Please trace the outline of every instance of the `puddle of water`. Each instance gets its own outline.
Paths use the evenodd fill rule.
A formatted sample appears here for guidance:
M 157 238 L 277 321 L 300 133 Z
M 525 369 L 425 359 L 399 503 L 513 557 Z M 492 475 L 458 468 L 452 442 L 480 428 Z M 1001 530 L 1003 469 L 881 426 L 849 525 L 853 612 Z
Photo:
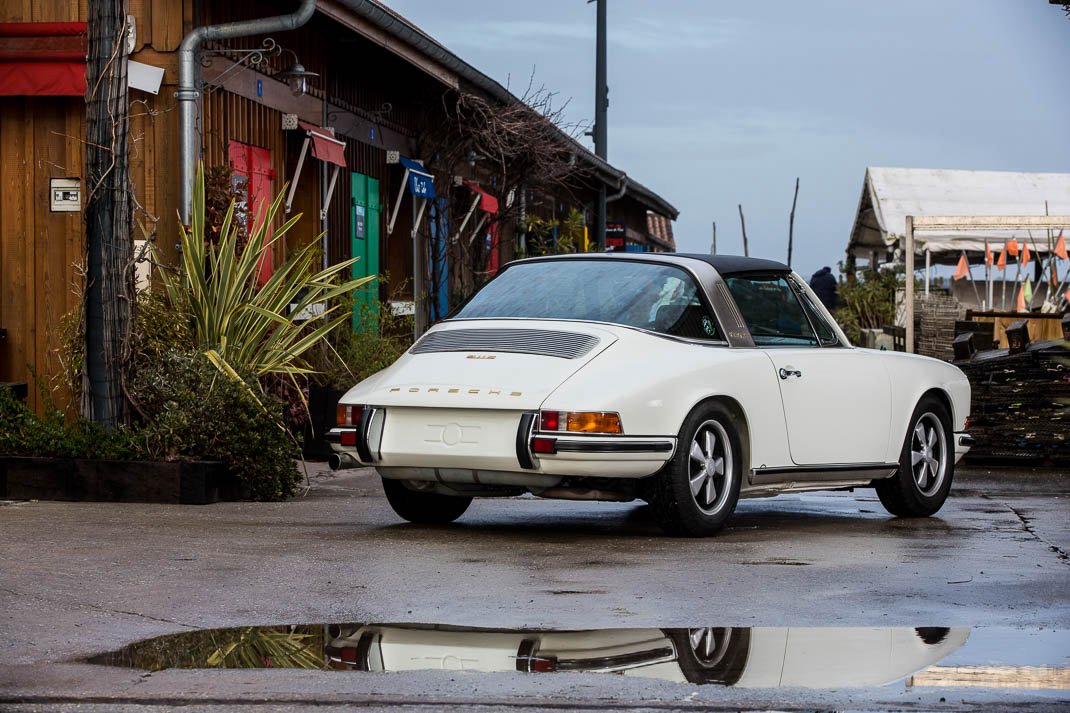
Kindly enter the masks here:
M 89 659 L 90 663 L 153 670 L 172 668 L 297 668 L 395 672 L 429 670 L 538 673 L 569 672 L 609 673 L 670 681 L 753 688 L 843 688 L 874 687 L 900 682 L 908 687 L 972 686 L 1057 692 L 1070 690 L 1070 631 L 927 627 L 882 628 L 720 627 L 606 629 L 581 631 L 471 628 L 438 624 L 336 624 L 232 628 L 189 632 L 146 640 Z

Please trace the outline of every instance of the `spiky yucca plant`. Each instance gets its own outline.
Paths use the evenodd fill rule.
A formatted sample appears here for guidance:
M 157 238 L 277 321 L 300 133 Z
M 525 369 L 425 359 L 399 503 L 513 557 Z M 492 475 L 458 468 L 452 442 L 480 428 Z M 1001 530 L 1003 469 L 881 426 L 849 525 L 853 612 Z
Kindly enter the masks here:
M 219 370 L 229 376 L 248 375 L 258 378 L 277 373 L 296 381 L 296 377 L 315 372 L 302 357 L 306 351 L 351 317 L 339 298 L 375 278 L 346 279 L 358 257 L 315 271 L 319 240 L 313 241 L 289 258 L 262 286 L 257 283 L 258 270 L 273 248 L 301 218 L 300 213 L 287 220 L 268 237 L 268 231 L 282 208 L 284 193 L 277 194 L 242 250 L 238 247 L 240 232 L 233 200 L 222 221 L 217 244 L 206 241 L 206 209 L 203 166 L 198 170 L 191 211 L 191 226 L 181 228 L 181 265 L 179 271 L 159 270 L 161 281 L 171 303 L 191 317 L 196 345 Z M 290 316 L 309 311 L 310 306 L 323 304 L 323 310 L 317 309 L 308 320 L 296 321 Z

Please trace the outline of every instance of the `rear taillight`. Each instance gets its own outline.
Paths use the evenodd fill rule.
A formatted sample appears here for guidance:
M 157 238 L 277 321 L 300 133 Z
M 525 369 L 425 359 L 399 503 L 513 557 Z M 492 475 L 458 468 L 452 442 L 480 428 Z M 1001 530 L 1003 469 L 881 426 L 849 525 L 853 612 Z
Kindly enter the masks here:
M 534 437 L 531 442 L 531 449 L 534 454 L 556 454 L 556 439 L 544 437 Z
M 340 427 L 360 427 L 364 405 L 356 405 L 338 404 L 336 416 L 336 425 Z
M 614 412 L 580 412 L 550 411 L 540 411 L 540 425 L 538 430 L 544 432 L 557 432 L 619 434 L 623 433 L 620 415 Z
M 357 660 L 357 649 L 353 647 L 347 647 L 339 649 L 339 658 L 344 662 L 350 664 L 356 664 Z
M 530 661 L 530 671 L 535 672 L 554 672 L 557 668 L 557 659 L 554 657 L 533 657 Z

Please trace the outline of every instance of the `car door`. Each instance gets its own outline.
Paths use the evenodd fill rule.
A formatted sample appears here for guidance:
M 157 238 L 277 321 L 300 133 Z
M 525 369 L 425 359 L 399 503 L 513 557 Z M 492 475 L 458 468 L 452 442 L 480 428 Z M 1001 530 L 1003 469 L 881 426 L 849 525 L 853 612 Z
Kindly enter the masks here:
M 733 275 L 726 280 L 758 349 L 764 351 L 770 362 L 770 377 L 778 382 L 792 461 L 800 466 L 865 464 L 884 463 L 889 434 L 891 385 L 878 353 L 844 346 L 822 312 L 813 304 L 811 295 L 786 273 Z

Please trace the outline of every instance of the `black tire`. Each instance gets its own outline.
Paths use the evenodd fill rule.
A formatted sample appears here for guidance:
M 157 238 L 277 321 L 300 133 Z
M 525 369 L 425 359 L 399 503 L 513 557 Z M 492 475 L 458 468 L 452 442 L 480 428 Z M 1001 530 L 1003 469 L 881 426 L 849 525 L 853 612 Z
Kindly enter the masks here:
M 899 469 L 892 477 L 876 482 L 874 486 L 879 499 L 888 512 L 899 517 L 928 517 L 939 511 L 946 499 L 953 479 L 955 455 L 954 437 L 950 415 L 942 402 L 933 396 L 926 396 L 920 400 L 911 417 L 900 456 Z
M 716 403 L 699 407 L 686 418 L 680 431 L 676 454 L 656 477 L 652 507 L 658 524 L 668 535 L 696 537 L 712 535 L 721 529 L 736 507 L 741 484 L 742 468 L 742 449 L 733 417 L 722 405 Z M 721 473 L 715 466 L 712 478 L 706 471 L 707 466 L 718 461 Z M 706 453 L 708 445 L 707 434 L 713 434 L 712 453 Z M 698 493 L 692 490 L 692 481 L 698 484 Z
M 422 524 L 446 524 L 454 521 L 466 512 L 473 498 L 468 497 L 444 495 L 431 492 L 421 492 L 410 489 L 400 480 L 381 478 L 387 500 L 397 515 L 410 522 Z
M 664 630 L 674 644 L 678 666 L 688 682 L 698 684 L 716 684 L 731 686 L 738 682 L 742 675 L 749 655 L 750 628 L 707 627 L 695 629 L 674 629 Z
M 950 632 L 950 628 L 942 627 L 916 627 L 915 631 L 917 635 L 925 644 L 934 646 L 944 641 Z

